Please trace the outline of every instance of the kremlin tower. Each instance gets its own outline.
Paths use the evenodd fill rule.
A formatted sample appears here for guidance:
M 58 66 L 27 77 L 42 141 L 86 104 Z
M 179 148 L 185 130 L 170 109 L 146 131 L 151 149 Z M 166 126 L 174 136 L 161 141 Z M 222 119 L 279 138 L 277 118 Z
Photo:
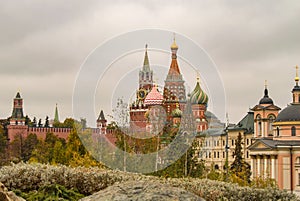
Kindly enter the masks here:
M 147 120 L 145 116 L 146 110 L 147 112 L 147 107 L 144 102 L 146 97 L 152 88 L 153 84 L 153 72 L 150 68 L 149 60 L 148 55 L 147 49 L 147 45 L 146 44 L 145 50 L 145 54 L 144 59 L 143 66 L 139 73 L 139 88 L 136 93 L 136 99 L 130 106 L 130 126 L 132 130 L 139 132 L 144 131 L 146 127 Z

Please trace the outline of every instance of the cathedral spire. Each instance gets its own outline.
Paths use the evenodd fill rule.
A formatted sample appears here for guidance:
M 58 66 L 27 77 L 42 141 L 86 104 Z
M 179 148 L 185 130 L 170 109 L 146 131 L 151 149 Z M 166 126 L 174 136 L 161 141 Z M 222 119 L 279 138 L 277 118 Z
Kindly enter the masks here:
M 150 71 L 149 60 L 147 50 L 148 46 L 146 43 L 145 48 L 145 53 L 143 67 L 143 71 Z
M 56 102 L 55 114 L 54 118 L 54 122 L 59 122 L 59 117 L 57 104 Z

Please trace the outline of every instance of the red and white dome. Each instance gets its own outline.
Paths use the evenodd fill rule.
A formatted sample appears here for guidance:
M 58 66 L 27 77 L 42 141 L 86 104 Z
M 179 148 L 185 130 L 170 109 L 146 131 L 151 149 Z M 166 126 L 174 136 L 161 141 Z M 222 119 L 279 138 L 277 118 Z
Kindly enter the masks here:
M 155 84 L 152 88 L 152 89 L 146 97 L 144 103 L 147 106 L 157 105 L 161 105 L 163 101 L 163 95 L 159 93 L 158 89 L 157 88 Z

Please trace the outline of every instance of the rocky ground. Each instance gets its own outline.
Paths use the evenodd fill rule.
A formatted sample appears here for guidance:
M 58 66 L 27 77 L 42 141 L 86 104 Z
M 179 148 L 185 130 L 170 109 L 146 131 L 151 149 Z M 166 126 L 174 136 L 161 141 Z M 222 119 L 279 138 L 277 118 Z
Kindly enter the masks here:
M 7 190 L 7 189 L 1 182 L 0 185 L 0 201 L 25 201 L 24 199 L 17 196 L 12 192 Z
M 164 201 L 201 201 L 205 200 L 198 196 L 191 193 L 183 189 L 160 183 L 159 181 L 128 181 L 130 182 L 117 183 L 109 187 L 90 196 L 84 198 L 79 201 L 105 201 L 109 200 L 116 201 L 151 201 L 155 200 Z

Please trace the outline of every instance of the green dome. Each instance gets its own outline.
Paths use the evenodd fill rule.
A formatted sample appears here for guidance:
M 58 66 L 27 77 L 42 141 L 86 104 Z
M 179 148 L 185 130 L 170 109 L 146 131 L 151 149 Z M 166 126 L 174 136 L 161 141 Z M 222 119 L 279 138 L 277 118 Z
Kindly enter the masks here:
M 173 118 L 174 117 L 181 117 L 182 116 L 182 112 L 177 106 L 177 108 L 173 110 L 171 114 Z
M 200 86 L 199 81 L 198 81 L 195 88 L 190 95 L 190 99 L 192 104 L 202 104 L 207 105 L 208 101 L 208 97 L 206 93 L 202 90 Z

